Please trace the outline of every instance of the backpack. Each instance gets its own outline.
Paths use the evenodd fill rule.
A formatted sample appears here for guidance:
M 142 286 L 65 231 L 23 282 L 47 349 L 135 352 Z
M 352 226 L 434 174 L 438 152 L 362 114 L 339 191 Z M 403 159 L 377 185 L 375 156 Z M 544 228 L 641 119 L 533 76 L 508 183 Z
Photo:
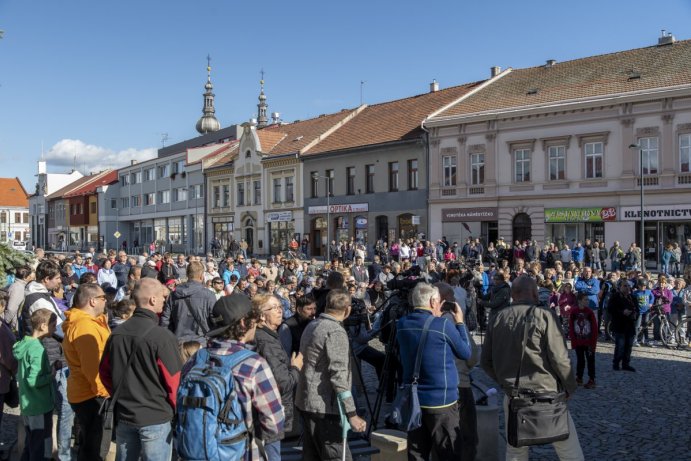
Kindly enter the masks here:
M 238 397 L 235 380 L 232 373 L 232 369 L 249 357 L 257 355 L 254 351 L 242 350 L 229 355 L 220 355 L 210 354 L 207 349 L 200 349 L 194 357 L 194 365 L 180 383 L 177 395 L 177 413 L 176 429 L 179 457 L 184 460 L 243 460 L 250 448 L 250 429 L 246 425 L 241 404 Z

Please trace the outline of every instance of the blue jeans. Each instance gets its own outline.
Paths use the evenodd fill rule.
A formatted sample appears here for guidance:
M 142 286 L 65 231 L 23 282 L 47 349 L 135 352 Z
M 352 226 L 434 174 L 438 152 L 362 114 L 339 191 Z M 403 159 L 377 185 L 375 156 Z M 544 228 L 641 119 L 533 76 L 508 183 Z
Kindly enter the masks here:
M 133 426 L 123 422 L 119 421 L 116 428 L 116 461 L 137 461 L 141 458 L 142 461 L 169 461 L 172 456 L 172 441 L 173 437 L 171 421 L 161 424 L 139 427 Z
M 57 370 L 54 378 L 55 398 L 55 412 L 58 418 L 56 435 L 57 439 L 58 459 L 61 461 L 68 461 L 72 460 L 71 451 L 71 438 L 75 414 L 67 398 L 67 378 L 69 374 L 69 368 L 64 366 L 61 370 Z
M 635 334 L 632 332 L 615 332 L 615 347 L 613 361 L 613 365 L 617 367 L 621 365 L 625 367 L 629 366 L 634 338 Z
M 636 335 L 635 342 L 638 343 L 638 335 L 641 334 L 641 342 L 645 343 L 649 340 L 647 323 L 649 315 L 649 311 L 644 313 L 640 313 L 636 321 Z M 640 328 L 645 325 L 642 329 Z
M 269 443 L 265 443 L 264 446 L 267 456 L 268 461 L 281 461 L 281 441 L 280 440 L 273 442 Z

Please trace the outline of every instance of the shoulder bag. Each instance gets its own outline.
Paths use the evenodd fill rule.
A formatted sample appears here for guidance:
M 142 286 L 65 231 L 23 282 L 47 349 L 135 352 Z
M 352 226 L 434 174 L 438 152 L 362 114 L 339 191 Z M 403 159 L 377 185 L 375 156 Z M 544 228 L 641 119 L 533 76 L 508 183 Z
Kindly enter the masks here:
M 427 319 L 424 325 L 417 351 L 412 383 L 408 384 L 402 384 L 397 391 L 392 407 L 391 421 L 402 431 L 409 432 L 421 427 L 422 423 L 421 418 L 422 414 L 417 391 L 418 387 L 418 382 L 423 350 L 426 342 L 430 325 L 434 318 L 431 314 Z
M 530 324 L 533 320 L 535 305 L 528 310 L 524 323 L 524 327 L 521 357 L 517 374 L 510 396 L 507 434 L 508 442 L 511 446 L 518 447 L 546 444 L 567 439 L 570 434 L 568 420 L 568 412 L 565 392 L 552 392 L 538 393 L 529 389 L 520 389 L 519 382 Z

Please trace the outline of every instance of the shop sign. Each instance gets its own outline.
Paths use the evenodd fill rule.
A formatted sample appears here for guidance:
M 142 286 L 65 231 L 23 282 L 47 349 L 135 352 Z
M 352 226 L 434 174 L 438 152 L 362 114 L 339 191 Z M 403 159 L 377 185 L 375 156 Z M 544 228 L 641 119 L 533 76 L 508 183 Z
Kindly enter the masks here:
M 415 225 L 420 225 L 420 216 L 418 215 L 413 215 L 412 218 L 412 224 Z
M 330 213 L 345 213 L 364 212 L 368 212 L 368 203 L 362 203 L 358 204 L 331 204 L 328 208 Z M 327 206 L 322 205 L 320 206 L 312 206 L 308 207 L 308 214 L 327 214 Z
M 545 208 L 545 223 L 589 222 L 615 221 L 617 217 L 616 208 L 612 207 L 573 208 Z
M 493 207 L 491 208 L 464 208 L 442 209 L 442 222 L 467 222 L 490 221 L 494 221 L 498 219 L 498 207 Z
M 279 212 L 267 212 L 266 217 L 267 222 L 284 222 L 292 220 L 292 211 L 283 211 Z
M 355 228 L 358 229 L 367 229 L 368 225 L 368 220 L 366 217 L 362 216 L 357 216 L 355 219 Z
M 653 205 L 644 207 L 644 218 L 646 219 L 663 221 L 678 220 L 687 220 L 691 221 L 691 205 Z M 628 206 L 626 207 L 620 207 L 620 219 L 623 221 L 635 221 L 640 220 L 640 206 Z

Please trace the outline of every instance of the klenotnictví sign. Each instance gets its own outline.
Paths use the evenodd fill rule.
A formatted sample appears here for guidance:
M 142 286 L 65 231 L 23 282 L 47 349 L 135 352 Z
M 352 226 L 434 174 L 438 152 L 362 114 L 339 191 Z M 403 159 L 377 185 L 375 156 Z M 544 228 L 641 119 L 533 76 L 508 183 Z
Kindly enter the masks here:
M 613 221 L 617 218 L 616 208 L 612 207 L 594 207 L 590 208 L 549 208 L 545 209 L 545 223 L 593 222 Z
M 652 220 L 691 220 L 691 205 L 661 205 L 659 206 L 648 206 L 644 207 L 644 218 Z M 625 207 L 620 207 L 620 219 L 623 221 L 635 221 L 640 220 L 640 207 L 632 206 Z
M 494 207 L 492 208 L 464 208 L 442 209 L 442 222 L 469 222 L 490 221 L 494 221 L 498 219 L 498 208 Z

